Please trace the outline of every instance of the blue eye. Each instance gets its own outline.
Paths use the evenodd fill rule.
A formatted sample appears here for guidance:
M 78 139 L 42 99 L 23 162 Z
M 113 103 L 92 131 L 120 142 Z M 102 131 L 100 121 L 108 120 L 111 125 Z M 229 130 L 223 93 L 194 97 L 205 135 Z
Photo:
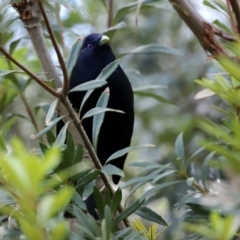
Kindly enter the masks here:
M 92 44 L 88 44 L 87 46 L 88 48 L 92 48 Z

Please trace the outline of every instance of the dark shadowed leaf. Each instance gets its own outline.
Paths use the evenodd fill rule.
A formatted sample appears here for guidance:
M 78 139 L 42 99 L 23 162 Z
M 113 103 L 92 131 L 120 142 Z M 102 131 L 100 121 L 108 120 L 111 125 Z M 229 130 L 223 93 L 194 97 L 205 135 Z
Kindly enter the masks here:
M 53 145 L 56 139 L 56 138 L 52 132 L 53 131 L 49 131 L 46 133 L 47 137 L 48 143 L 51 147 Z
M 96 169 L 94 170 L 82 177 L 78 184 L 79 185 L 75 188 L 82 187 L 83 187 L 94 180 L 99 174 L 100 172 L 101 171 Z
M 103 216 L 104 212 L 104 206 L 105 206 L 102 194 L 101 193 L 98 188 L 94 186 L 93 192 L 94 196 L 94 197 L 98 211 L 101 216 Z
M 144 206 L 140 207 L 136 212 L 136 214 L 149 221 L 151 221 L 163 226 L 168 226 L 168 224 L 166 222 L 161 216 L 154 212 L 150 209 Z
M 120 188 L 118 188 L 114 194 L 111 204 L 111 212 L 114 214 L 117 210 L 121 202 L 122 198 L 122 192 Z
M 142 198 L 140 199 L 135 202 L 130 206 L 128 207 L 116 217 L 113 223 L 113 227 L 114 226 L 124 219 L 126 218 L 133 213 L 139 208 L 142 206 L 145 201 L 145 200 L 146 199 Z

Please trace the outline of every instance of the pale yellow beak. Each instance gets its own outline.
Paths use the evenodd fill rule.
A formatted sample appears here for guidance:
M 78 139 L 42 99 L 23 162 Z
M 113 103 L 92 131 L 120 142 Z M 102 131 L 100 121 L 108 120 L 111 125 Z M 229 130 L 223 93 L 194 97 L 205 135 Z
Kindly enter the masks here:
M 101 46 L 107 43 L 109 43 L 110 39 L 105 35 L 104 34 L 100 40 L 99 45 Z

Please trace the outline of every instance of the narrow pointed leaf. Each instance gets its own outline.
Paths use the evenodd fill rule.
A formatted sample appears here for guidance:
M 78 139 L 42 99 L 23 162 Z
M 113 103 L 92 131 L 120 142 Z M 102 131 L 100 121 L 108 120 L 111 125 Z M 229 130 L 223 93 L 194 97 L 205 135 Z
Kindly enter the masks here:
M 62 116 L 60 117 L 59 117 L 55 119 L 50 123 L 49 124 L 49 125 L 37 134 L 33 136 L 33 139 L 36 139 L 43 135 L 47 132 L 54 126 L 62 119 L 66 116 Z
M 106 175 L 117 175 L 123 177 L 124 177 L 124 174 L 122 170 L 118 168 L 113 165 L 109 164 L 106 165 L 102 167 L 101 172 L 102 172 Z
M 71 89 L 69 92 L 83 91 L 87 91 L 89 90 L 98 88 L 103 86 L 107 84 L 108 83 L 104 80 L 92 80 L 87 82 L 86 82 L 79 85 Z
M 184 146 L 183 137 L 183 133 L 181 132 L 178 136 L 175 143 L 175 151 L 177 156 L 181 159 L 182 163 L 182 167 L 184 167 L 185 159 L 185 153 Z
M 120 61 L 121 60 L 117 59 L 116 60 L 107 65 L 101 72 L 97 78 L 97 79 L 104 80 L 106 81 L 109 76 L 116 70 L 119 65 Z
M 122 192 L 120 188 L 118 188 L 113 197 L 111 204 L 111 212 L 114 214 L 117 210 L 121 202 L 122 198 Z
M 92 90 L 88 90 L 83 99 L 80 106 L 79 113 L 81 113 L 81 111 L 85 103 L 92 93 L 94 89 L 90 89 Z
M 150 209 L 147 207 L 143 206 L 139 208 L 135 213 L 145 219 L 149 221 L 151 221 L 163 226 L 168 226 L 168 224 L 166 222 L 161 216 L 154 212 Z
M 60 147 L 64 144 L 66 137 L 68 126 L 70 122 L 69 120 L 66 124 L 65 122 L 65 124 L 58 135 L 54 144 L 54 146 L 58 146 Z
M 155 147 L 155 145 L 149 144 L 143 144 L 141 145 L 130 147 L 125 148 L 116 152 L 110 156 L 107 160 L 105 164 L 111 161 L 112 160 L 122 156 L 128 153 L 128 152 L 142 148 L 146 148 Z
M 146 45 L 140 46 L 134 49 L 127 52 L 121 53 L 119 57 L 120 57 L 131 54 L 147 54 L 164 53 L 174 55 L 182 56 L 182 54 L 178 51 L 177 50 L 170 47 L 157 44 L 148 44 Z
M 85 114 L 82 118 L 81 120 L 85 119 L 86 118 L 92 117 L 92 116 L 106 112 L 115 112 L 119 113 L 124 114 L 124 112 L 120 110 L 117 110 L 109 108 L 96 107 L 92 109 L 91 109 L 86 113 Z
M 50 106 L 47 114 L 45 120 L 45 124 L 48 125 L 48 124 L 52 119 L 52 118 L 54 115 L 59 99 L 58 98 L 56 99 L 52 102 Z
M 70 51 L 69 55 L 67 59 L 66 65 L 67 71 L 70 77 L 73 68 L 75 65 L 77 61 L 78 55 L 79 57 L 79 52 L 81 48 L 82 44 L 82 40 L 78 38 L 73 45 Z
M 123 220 L 133 213 L 139 208 L 142 206 L 145 201 L 146 200 L 142 198 L 140 199 L 135 202 L 130 206 L 128 207 L 116 217 L 113 223 L 113 226 L 117 224 L 121 221 Z
M 201 170 L 202 178 L 202 182 L 205 189 L 206 190 L 208 191 L 207 184 L 207 180 L 208 172 L 209 164 L 212 159 L 213 155 L 214 157 L 215 152 L 211 152 L 205 159 L 202 166 L 202 172 Z
M 101 113 L 97 115 L 94 115 L 93 122 L 92 136 L 93 142 L 93 146 L 96 150 L 97 148 L 97 146 L 99 134 L 104 118 L 104 113 Z M 109 97 L 109 93 L 105 92 L 103 92 L 100 97 L 97 103 L 96 107 L 99 107 L 106 108 L 108 103 Z

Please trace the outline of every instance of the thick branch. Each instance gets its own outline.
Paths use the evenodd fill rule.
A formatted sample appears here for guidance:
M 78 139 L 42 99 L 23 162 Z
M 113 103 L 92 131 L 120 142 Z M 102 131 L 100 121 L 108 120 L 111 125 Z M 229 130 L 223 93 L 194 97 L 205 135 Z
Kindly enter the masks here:
M 202 18 L 196 11 L 190 3 L 186 0 L 169 0 L 169 1 L 177 12 L 181 18 L 188 26 L 197 38 L 200 43 L 204 49 L 205 50 L 209 52 L 213 55 L 227 55 L 226 51 L 222 48 L 220 44 L 215 37 L 213 27 Z
M 58 58 L 59 63 L 63 73 L 63 87 L 62 91 L 64 95 L 67 95 L 68 91 L 68 75 L 64 60 L 61 53 L 56 40 L 50 24 L 43 6 L 40 0 L 38 0 L 39 6 L 40 9 L 45 23 L 51 40 Z
M 230 2 L 233 12 L 234 12 L 237 23 L 237 28 L 239 35 L 240 33 L 240 8 L 239 4 L 237 0 L 230 0 Z

